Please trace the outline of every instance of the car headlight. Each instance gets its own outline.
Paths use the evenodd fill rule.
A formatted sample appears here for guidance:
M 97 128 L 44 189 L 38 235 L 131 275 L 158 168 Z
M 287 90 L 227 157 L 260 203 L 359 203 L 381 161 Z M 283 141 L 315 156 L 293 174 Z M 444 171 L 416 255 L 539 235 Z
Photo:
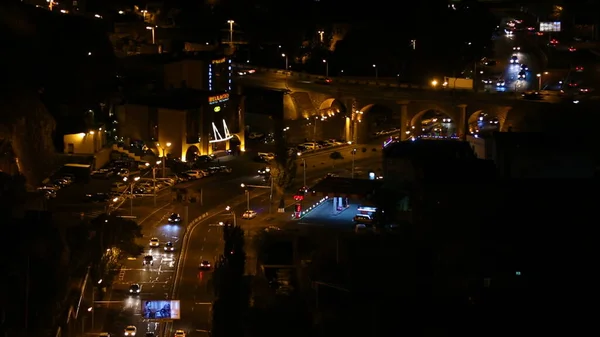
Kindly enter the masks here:
M 142 291 L 139 289 L 135 292 L 140 293 Z
M 132 293 L 134 291 L 130 289 L 129 292 Z

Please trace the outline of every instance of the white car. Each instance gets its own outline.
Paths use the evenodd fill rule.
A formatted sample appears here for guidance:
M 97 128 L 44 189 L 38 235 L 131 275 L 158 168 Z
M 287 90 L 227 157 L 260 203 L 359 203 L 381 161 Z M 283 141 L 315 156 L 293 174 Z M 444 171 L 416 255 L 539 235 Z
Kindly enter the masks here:
M 271 161 L 275 159 L 275 154 L 273 153 L 267 153 L 259 152 L 258 155 L 259 156 L 263 158 L 263 159 L 267 161 Z
M 255 211 L 251 210 L 247 210 L 242 214 L 242 218 L 245 219 L 252 219 L 256 217 L 257 215 L 257 213 Z
M 186 335 L 185 331 L 181 330 L 176 330 L 174 336 L 175 337 L 186 337 Z
M 520 47 L 519 46 L 515 46 L 514 48 L 513 46 L 513 51 L 520 51 Z
M 135 326 L 131 325 L 129 326 L 127 326 L 124 331 L 124 336 L 136 336 L 137 330 L 137 328 Z
M 158 247 L 160 244 L 160 242 L 158 238 L 154 237 L 150 239 L 149 246 L 152 247 Z

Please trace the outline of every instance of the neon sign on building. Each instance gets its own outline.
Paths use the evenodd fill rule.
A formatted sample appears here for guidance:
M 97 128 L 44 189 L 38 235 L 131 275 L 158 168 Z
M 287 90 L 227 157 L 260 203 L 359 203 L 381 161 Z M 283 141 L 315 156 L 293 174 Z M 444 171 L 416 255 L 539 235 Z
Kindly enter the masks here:
M 213 96 L 208 97 L 208 101 L 211 105 L 220 103 L 225 102 L 229 100 L 229 95 L 230 94 L 226 93 L 224 94 Z
M 213 64 L 219 64 L 224 63 L 226 62 L 226 58 L 221 58 L 223 59 L 213 60 L 210 62 Z

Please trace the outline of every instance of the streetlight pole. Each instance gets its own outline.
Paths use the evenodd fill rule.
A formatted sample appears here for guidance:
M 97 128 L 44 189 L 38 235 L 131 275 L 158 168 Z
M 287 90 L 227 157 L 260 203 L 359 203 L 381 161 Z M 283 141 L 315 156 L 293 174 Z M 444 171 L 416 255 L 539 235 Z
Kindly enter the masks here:
M 282 53 L 281 55 L 284 59 L 285 57 L 285 68 L 286 74 L 287 76 L 287 71 L 289 66 L 288 65 L 288 56 L 284 53 Z
M 313 141 L 316 141 L 317 127 L 317 122 L 319 118 L 320 117 L 316 116 L 315 117 L 313 132 Z
M 354 179 L 355 173 L 355 155 L 357 150 L 355 147 L 352 151 L 352 161 L 351 174 L 351 178 Z
M 303 188 L 305 189 L 307 188 L 306 181 L 306 159 L 304 158 L 302 158 L 303 168 Z
M 134 177 L 130 185 L 130 215 L 133 215 L 133 206 L 134 188 L 135 182 L 136 182 L 141 178 L 139 177 Z M 124 182 L 127 182 L 129 178 L 125 177 L 123 179 Z
M 228 23 L 230 28 L 229 27 L 229 31 L 230 43 L 232 47 L 233 45 L 233 24 L 236 22 L 233 20 L 228 20 L 227 23 Z
M 234 212 L 230 206 L 226 206 L 225 210 L 229 212 L 231 212 L 229 213 L 233 216 L 234 222 L 234 226 L 237 226 L 237 221 L 235 212 Z
M 245 189 L 246 196 L 247 200 L 247 209 L 250 210 L 250 193 L 249 188 L 271 189 L 270 190 L 270 194 L 269 198 L 270 202 L 269 213 L 271 213 L 271 209 L 272 205 L 273 197 L 274 182 L 272 177 L 271 176 L 271 181 L 269 186 L 253 185 L 248 185 L 243 183 L 242 182 L 240 186 Z
M 320 37 L 320 42 L 323 43 L 324 41 L 324 31 L 320 30 L 319 32 L 318 30 L 318 33 Z
M 155 42 L 155 27 L 147 26 L 146 29 L 151 30 L 152 34 L 152 43 L 153 45 L 157 44 Z
M 539 73 L 536 75 L 538 79 L 538 90 L 541 90 L 542 80 L 542 75 Z
M 324 59 L 323 58 L 323 63 L 325 63 L 326 67 L 326 78 L 330 77 L 328 76 L 329 74 L 328 61 Z
M 166 147 L 160 145 L 160 143 L 157 143 L 157 148 L 158 146 L 161 150 L 162 148 L 162 157 L 163 157 L 161 161 L 162 161 L 162 178 L 165 178 L 166 176 L 166 149 L 170 147 L 172 145 L 170 142 L 166 142 Z
M 377 83 L 378 81 L 378 69 L 376 64 L 374 64 L 372 65 L 375 70 L 375 77 Z

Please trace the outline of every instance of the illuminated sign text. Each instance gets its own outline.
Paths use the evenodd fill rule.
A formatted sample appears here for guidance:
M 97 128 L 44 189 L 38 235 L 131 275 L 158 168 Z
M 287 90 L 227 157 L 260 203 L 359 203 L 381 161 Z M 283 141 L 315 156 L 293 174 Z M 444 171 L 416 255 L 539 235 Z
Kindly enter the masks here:
M 224 63 L 226 62 L 226 58 L 221 58 L 223 59 L 213 60 L 210 62 L 213 64 L 219 64 Z
M 208 98 L 209 104 L 215 104 L 227 101 L 229 100 L 229 95 L 230 94 L 226 93 L 224 94 L 223 94 L 215 96 L 211 96 Z
M 214 106 L 214 112 L 220 112 L 221 111 L 221 107 L 220 106 L 216 106 L 215 108 Z

